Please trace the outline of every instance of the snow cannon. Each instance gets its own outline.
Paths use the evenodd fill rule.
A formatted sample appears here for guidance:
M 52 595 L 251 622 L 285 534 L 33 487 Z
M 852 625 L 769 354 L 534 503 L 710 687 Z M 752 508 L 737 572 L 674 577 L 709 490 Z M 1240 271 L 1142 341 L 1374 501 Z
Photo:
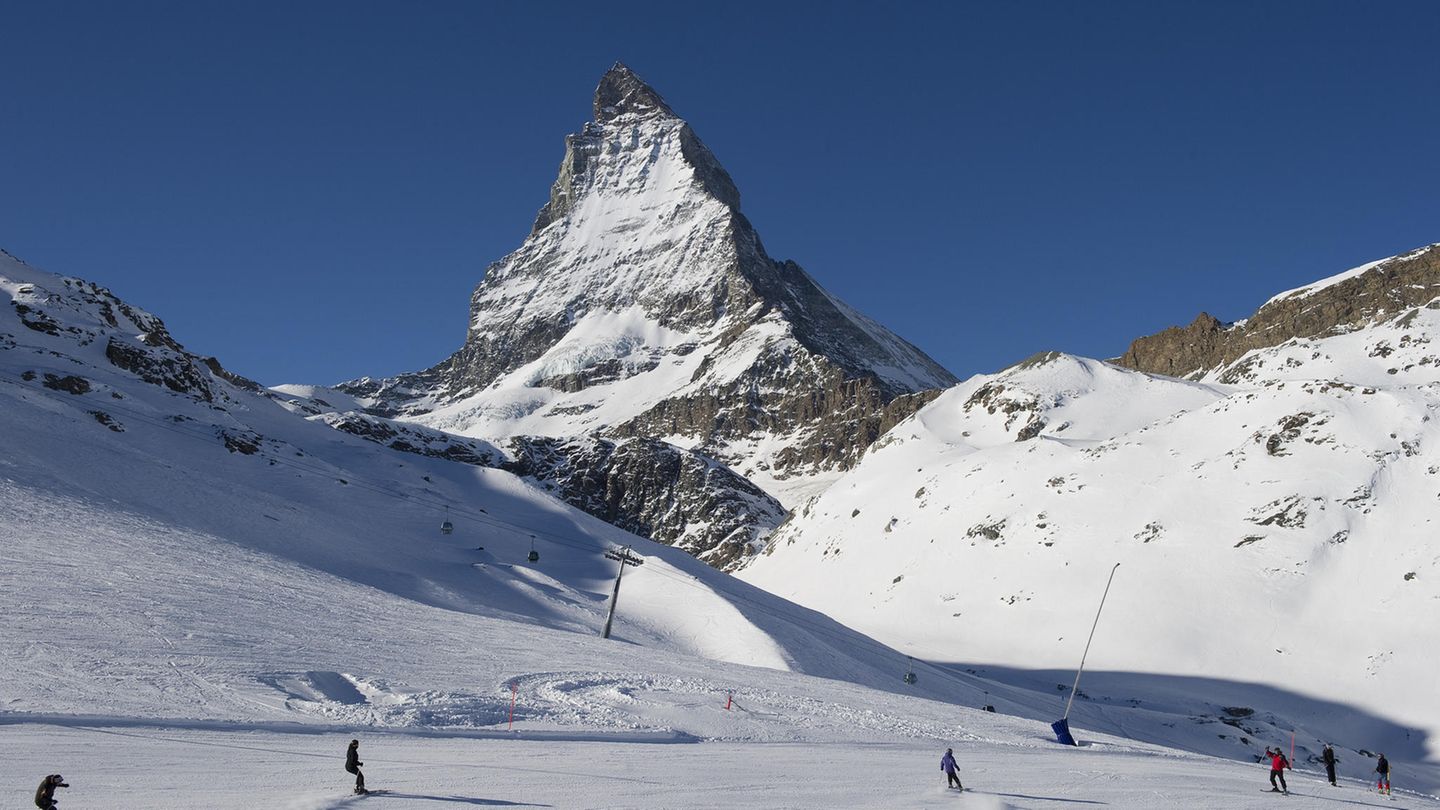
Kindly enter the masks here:
M 1051 724 L 1056 736 L 1058 742 L 1063 745 L 1074 746 L 1079 746 L 1071 733 L 1068 722 L 1068 718 L 1063 718 Z

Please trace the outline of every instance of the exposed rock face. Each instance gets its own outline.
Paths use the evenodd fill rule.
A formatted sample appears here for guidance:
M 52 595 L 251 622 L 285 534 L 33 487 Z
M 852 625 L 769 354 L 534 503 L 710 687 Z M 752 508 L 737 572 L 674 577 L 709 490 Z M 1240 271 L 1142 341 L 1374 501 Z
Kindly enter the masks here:
M 394 450 L 484 467 L 501 467 L 504 455 L 488 443 L 355 412 L 322 414 L 318 418 L 338 430 L 387 446 Z
M 334 428 L 402 452 L 504 470 L 529 479 L 550 494 L 601 519 L 641 535 L 656 538 L 695 554 L 718 568 L 732 570 L 759 549 L 765 536 L 785 519 L 786 510 L 778 501 L 713 459 L 657 440 L 640 438 L 610 441 L 594 437 L 571 439 L 520 436 L 508 439 L 503 450 L 487 442 L 368 414 L 331 411 L 292 397 L 285 406 Z
M 511 436 L 551 437 L 560 448 L 576 436 L 626 449 L 567 453 L 567 501 L 607 502 L 618 526 L 639 527 L 661 542 L 679 542 L 678 523 L 627 511 L 625 498 L 610 499 L 622 476 L 651 473 L 621 462 L 656 438 L 720 462 L 742 477 L 755 477 L 782 501 L 795 502 L 800 488 L 853 465 L 877 437 L 956 379 L 913 346 L 831 296 L 794 262 L 771 259 L 740 207 L 740 193 L 717 159 L 667 103 L 627 67 L 617 64 L 601 80 L 594 99 L 594 120 L 565 139 L 565 155 L 550 195 L 522 246 L 490 267 L 472 295 L 468 338 L 455 354 L 427 371 L 380 380 L 361 379 L 339 387 L 369 413 L 422 423 L 435 429 L 499 441 Z M 704 540 L 737 549 L 750 543 L 728 528 Z M 728 560 L 732 552 L 694 545 L 699 557 Z M 579 493 L 575 487 L 603 481 L 610 490 Z M 699 505 L 705 498 L 676 490 L 672 496 Z M 655 491 L 649 480 L 626 486 L 626 491 Z M 757 514 L 748 530 L 752 536 L 769 518 Z M 584 464 L 604 465 L 587 477 Z
M 1115 363 L 1133 369 L 1179 377 L 1201 377 L 1208 371 L 1232 364 L 1250 351 L 1277 346 L 1295 338 L 1322 338 L 1401 316 L 1407 309 L 1428 304 L 1440 293 L 1440 245 L 1432 245 L 1367 265 L 1332 278 L 1274 297 L 1243 323 L 1227 325 L 1205 312 L 1187 327 L 1172 327 L 1154 335 L 1138 338 Z
M 868 447 L 891 427 L 910 416 L 941 392 L 930 390 L 888 398 L 868 379 L 848 379 L 834 368 L 798 369 L 792 366 L 763 377 L 757 391 L 752 381 L 738 381 L 723 389 L 668 399 L 635 418 L 613 429 L 620 436 L 685 435 L 708 434 L 716 438 L 741 437 L 756 431 L 772 434 L 797 436 L 797 440 L 774 454 L 774 465 L 782 470 L 805 471 L 847 469 L 856 463 Z M 719 457 L 742 461 L 738 454 L 727 453 L 725 442 L 712 440 L 701 447 Z
M 258 384 L 224 370 L 214 358 L 199 358 L 175 341 L 160 318 L 123 302 L 107 289 L 86 280 L 42 274 L 0 250 L 0 268 L 14 278 L 9 304 L 20 325 L 48 337 L 61 339 L 72 355 L 103 362 L 130 373 L 148 383 L 209 404 L 222 400 L 227 395 L 216 381 L 223 381 L 258 392 Z M 68 375 L 60 379 L 64 389 L 79 395 L 89 391 L 89 383 Z M 0 335 L 5 348 L 14 348 L 15 335 Z M 48 387 L 58 387 L 48 379 L 55 375 L 46 375 Z
M 516 460 L 504 468 L 533 479 L 569 503 L 615 525 L 642 536 L 667 538 L 668 542 L 723 570 L 733 570 L 759 549 L 764 537 L 784 520 L 786 509 L 757 487 L 710 459 L 654 439 L 634 439 L 614 442 L 596 438 L 568 440 L 520 436 L 509 443 Z

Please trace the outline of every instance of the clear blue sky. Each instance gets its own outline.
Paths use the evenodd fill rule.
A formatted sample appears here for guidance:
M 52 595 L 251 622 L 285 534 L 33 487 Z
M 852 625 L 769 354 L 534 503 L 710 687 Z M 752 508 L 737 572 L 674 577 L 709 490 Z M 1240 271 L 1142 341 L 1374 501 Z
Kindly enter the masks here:
M 445 357 L 463 341 L 469 293 L 486 266 L 520 244 L 558 169 L 564 135 L 581 126 L 598 76 L 617 58 L 633 66 L 691 123 L 738 181 L 745 209 L 774 257 L 795 259 L 831 290 L 917 344 L 960 376 L 997 369 L 1041 349 L 1114 357 L 1133 337 L 1210 312 L 1224 319 L 1244 317 L 1271 294 L 1440 237 L 1440 2 L 1202 2 L 688 3 L 0 2 L 0 246 L 43 269 L 92 279 L 165 319 L 182 343 L 264 383 L 329 381 L 422 369 Z

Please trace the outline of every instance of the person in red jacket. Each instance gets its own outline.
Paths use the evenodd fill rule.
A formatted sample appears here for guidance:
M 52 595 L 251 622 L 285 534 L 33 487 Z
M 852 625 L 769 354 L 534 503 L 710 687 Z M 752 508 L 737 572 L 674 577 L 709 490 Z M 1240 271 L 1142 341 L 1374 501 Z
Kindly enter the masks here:
M 1272 786 L 1272 792 L 1278 792 L 1289 793 L 1284 776 L 1284 770 L 1291 767 L 1290 763 L 1281 750 L 1277 748 L 1273 751 L 1267 747 L 1266 754 L 1271 763 L 1270 782 Z

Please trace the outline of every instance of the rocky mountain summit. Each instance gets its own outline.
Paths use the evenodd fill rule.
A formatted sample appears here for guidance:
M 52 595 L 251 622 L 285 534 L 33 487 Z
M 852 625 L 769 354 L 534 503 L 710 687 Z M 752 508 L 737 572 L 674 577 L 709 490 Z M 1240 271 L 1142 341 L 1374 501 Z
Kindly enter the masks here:
M 572 446 L 570 440 L 601 441 L 625 448 L 626 458 L 648 451 L 651 463 L 627 463 L 598 476 L 570 475 L 560 491 L 582 509 L 599 505 L 620 525 L 650 527 L 651 536 L 730 562 L 746 556 L 738 547 L 713 555 L 717 544 L 733 542 L 735 526 L 718 527 L 703 515 L 657 522 L 627 512 L 580 482 L 626 477 L 631 491 L 658 491 L 676 453 L 693 455 L 686 468 L 729 468 L 729 477 L 706 474 L 695 481 L 731 480 L 738 498 L 752 481 L 769 504 L 753 513 L 749 537 L 758 542 L 784 508 L 854 464 L 875 439 L 956 379 L 915 347 L 824 291 L 797 263 L 771 259 L 741 208 L 737 186 L 713 154 L 655 90 L 622 64 L 604 74 L 594 95 L 593 120 L 565 139 L 565 154 L 551 192 L 522 246 L 487 269 L 471 298 L 469 332 L 460 350 L 428 370 L 385 379 L 360 379 L 316 396 L 347 399 L 366 413 L 505 444 L 526 469 L 555 469 L 547 460 L 526 458 L 531 448 Z M 602 458 L 610 453 L 569 453 L 566 469 Z M 680 500 L 709 503 L 713 495 Z

